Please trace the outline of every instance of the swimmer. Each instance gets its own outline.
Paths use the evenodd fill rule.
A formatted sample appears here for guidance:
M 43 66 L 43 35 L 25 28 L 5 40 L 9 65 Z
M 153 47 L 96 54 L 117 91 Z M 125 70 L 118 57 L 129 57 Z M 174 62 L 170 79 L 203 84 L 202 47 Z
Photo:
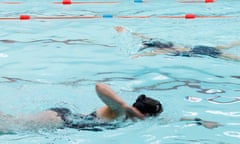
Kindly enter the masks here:
M 163 112 L 162 104 L 157 100 L 150 98 L 143 94 L 138 97 L 132 106 L 128 104 L 124 101 L 107 85 L 99 82 L 96 86 L 96 92 L 99 97 L 106 105 L 87 115 L 80 114 L 76 114 L 72 113 L 69 109 L 60 107 L 54 107 L 36 114 L 27 115 L 23 115 L 15 117 L 13 116 L 0 113 L 0 132 L 4 132 L 7 133 L 11 132 L 11 127 L 14 127 L 14 125 L 25 127 L 29 127 L 29 129 L 46 128 L 48 129 L 53 128 L 74 128 L 80 130 L 85 130 L 98 131 L 103 130 L 98 127 L 102 127 L 108 129 L 114 129 L 120 127 L 115 123 L 110 123 L 114 120 L 120 121 L 124 121 L 127 119 L 135 120 L 138 119 L 144 120 L 143 119 L 150 116 L 156 116 Z M 7 122 L 4 126 L 3 122 Z
M 98 131 L 102 131 L 102 128 L 109 129 L 115 129 L 121 127 L 118 123 L 114 123 L 115 121 L 122 122 L 128 119 L 135 121 L 137 119 L 143 120 L 148 117 L 153 117 L 158 115 L 163 112 L 163 108 L 161 103 L 157 100 L 150 98 L 143 94 L 139 96 L 133 104 L 129 105 L 124 101 L 107 85 L 103 83 L 97 83 L 96 86 L 96 92 L 99 97 L 106 105 L 87 115 L 75 113 L 72 113 L 69 109 L 60 107 L 54 107 L 36 114 L 24 115 L 18 116 L 14 116 L 6 114 L 0 112 L 0 133 L 14 133 L 14 128 L 18 128 L 21 130 L 54 129 L 65 128 L 72 128 L 80 130 Z M 211 128 L 218 127 L 217 123 L 207 123 L 207 121 L 199 120 L 196 121 L 196 117 L 193 121 L 194 121 L 202 125 L 207 128 Z M 181 121 L 187 121 L 192 120 L 188 118 L 182 118 Z
M 178 46 L 175 44 L 171 42 L 162 40 L 155 39 L 147 37 L 139 33 L 133 32 L 130 31 L 121 26 L 117 26 L 113 28 L 118 32 L 121 33 L 125 31 L 129 32 L 133 35 L 141 38 L 144 39 L 142 43 L 142 47 L 137 52 L 141 52 L 149 48 L 153 48 L 153 50 L 149 52 L 149 51 L 134 55 L 132 58 L 136 58 L 146 56 L 153 56 L 161 54 L 167 54 L 173 56 L 179 56 L 190 57 L 203 55 L 212 57 L 217 58 L 231 59 L 232 60 L 240 61 L 240 56 L 234 55 L 229 54 L 222 51 L 224 49 L 229 49 L 235 47 L 240 46 L 240 41 L 233 42 L 228 45 L 214 46 L 216 47 L 201 45 L 194 46 L 191 48 L 184 46 Z

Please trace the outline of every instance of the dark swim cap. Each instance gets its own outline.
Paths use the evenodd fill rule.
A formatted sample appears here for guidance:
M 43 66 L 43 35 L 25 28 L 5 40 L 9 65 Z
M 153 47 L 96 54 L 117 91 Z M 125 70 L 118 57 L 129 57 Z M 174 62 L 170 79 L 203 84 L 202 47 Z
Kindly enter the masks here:
M 155 115 L 162 112 L 163 110 L 161 103 L 158 101 L 148 97 L 145 95 L 143 94 L 139 96 L 136 101 L 133 105 L 133 107 L 137 108 L 141 113 L 146 114 Z
M 144 45 L 148 47 L 165 48 L 171 48 L 175 45 L 173 43 L 168 41 L 158 40 L 150 39 L 150 41 L 143 41 L 143 45 Z

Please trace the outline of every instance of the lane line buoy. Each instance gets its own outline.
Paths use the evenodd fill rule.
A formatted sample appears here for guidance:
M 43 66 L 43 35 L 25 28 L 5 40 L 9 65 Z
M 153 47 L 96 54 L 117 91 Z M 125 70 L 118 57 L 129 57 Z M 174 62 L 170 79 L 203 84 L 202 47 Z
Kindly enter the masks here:
M 30 20 L 31 17 L 28 15 L 20 15 L 19 18 L 21 20 Z
M 240 16 L 200 16 L 190 13 L 189 13 L 181 16 L 139 16 L 123 15 L 121 16 L 109 14 L 97 15 L 89 15 L 71 16 L 72 15 L 68 16 L 32 16 L 24 14 L 17 17 L 0 17 L 1 22 L 2 21 L 7 20 L 43 20 L 41 19 L 48 20 L 62 20 L 66 19 L 66 20 L 70 19 L 74 20 L 75 19 L 88 19 L 105 18 L 111 18 L 128 19 L 146 19 L 150 18 L 171 19 L 194 19 L 198 18 L 205 19 L 214 19 L 219 18 L 217 19 L 224 18 L 235 18 Z
M 212 3 L 216 1 L 214 0 L 179 0 L 176 2 L 183 3 Z

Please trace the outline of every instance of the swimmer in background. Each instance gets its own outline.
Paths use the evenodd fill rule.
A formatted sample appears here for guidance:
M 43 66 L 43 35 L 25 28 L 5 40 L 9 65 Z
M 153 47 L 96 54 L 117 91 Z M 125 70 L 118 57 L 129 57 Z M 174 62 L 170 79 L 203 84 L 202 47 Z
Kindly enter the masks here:
M 216 58 L 220 58 L 229 59 L 233 60 L 240 61 L 240 56 L 228 54 L 223 52 L 222 50 L 225 49 L 229 49 L 235 47 L 240 46 L 240 41 L 233 42 L 228 45 L 215 46 L 215 47 L 200 45 L 195 46 L 191 48 L 183 46 L 178 46 L 171 42 L 162 40 L 159 40 L 147 37 L 139 33 L 133 32 L 130 31 L 121 26 L 115 26 L 114 29 L 118 32 L 120 33 L 126 31 L 130 32 L 133 35 L 143 39 L 142 46 L 138 51 L 139 52 L 143 51 L 146 49 L 150 48 L 154 48 L 152 51 L 148 52 L 142 52 L 144 53 L 134 55 L 132 58 L 136 58 L 146 56 L 153 56 L 161 54 L 166 54 L 174 56 L 179 56 L 190 57 L 204 55 Z
M 138 119 L 142 120 L 148 117 L 153 116 L 157 116 L 164 111 L 161 103 L 157 100 L 153 99 L 142 94 L 135 101 L 132 106 L 128 104 L 124 101 L 107 85 L 99 82 L 96 86 L 96 92 L 99 97 L 106 105 L 98 109 L 92 113 L 87 115 L 80 114 L 76 114 L 72 113 L 69 109 L 60 107 L 55 107 L 35 114 L 16 116 L 0 113 L 0 133 L 14 133 L 14 128 L 18 128 L 25 127 L 24 131 L 25 130 L 31 130 L 44 128 L 49 129 L 68 128 L 72 128 L 80 130 L 101 131 L 101 128 L 110 129 L 116 129 L 122 126 L 117 125 L 120 123 L 110 123 L 115 120 L 120 122 L 124 122 L 127 118 L 133 120 Z M 198 118 L 182 118 L 181 121 L 192 121 L 199 125 L 202 125 L 207 128 L 215 128 L 221 125 L 215 122 L 205 121 Z

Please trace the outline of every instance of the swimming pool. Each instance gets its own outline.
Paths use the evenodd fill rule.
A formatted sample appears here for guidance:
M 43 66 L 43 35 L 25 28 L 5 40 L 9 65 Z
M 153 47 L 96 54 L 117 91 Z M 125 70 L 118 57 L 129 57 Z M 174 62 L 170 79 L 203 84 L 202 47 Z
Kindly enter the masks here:
M 81 131 L 70 129 L 62 129 L 51 131 L 42 130 L 34 131 L 20 131 L 14 135 L 0 135 L 0 142 L 12 144 L 19 143 L 68 144 L 119 143 L 159 144 L 176 143 L 203 143 L 234 144 L 238 143 L 240 138 L 239 107 L 240 95 L 239 62 L 208 57 L 177 57 L 162 55 L 132 59 L 132 55 L 136 54 L 142 40 L 127 33 L 118 33 L 112 28 L 117 25 L 123 26 L 134 32 L 142 33 L 147 36 L 159 38 L 187 45 L 196 45 L 201 44 L 213 46 L 239 40 L 240 23 L 238 6 L 240 2 L 236 0 L 220 1 L 211 4 L 199 3 L 179 3 L 173 0 L 152 0 L 145 3 L 135 3 L 131 1 L 120 1 L 114 4 L 84 4 L 69 5 L 53 4 L 48 0 L 36 1 L 27 0 L 20 4 L 0 4 L 1 17 L 17 17 L 23 14 L 48 17 L 53 16 L 101 16 L 107 14 L 118 16 L 152 16 L 148 18 L 98 18 L 76 19 L 33 19 L 24 21 L 16 20 L 0 20 L 1 26 L 0 37 L 0 111 L 11 114 L 32 113 L 55 106 L 65 106 L 73 110 L 83 113 L 89 113 L 103 105 L 96 95 L 94 89 L 95 83 L 101 81 L 109 84 L 130 104 L 141 92 L 159 99 L 163 103 L 164 112 L 161 116 L 132 124 L 126 127 L 113 130 L 105 130 L 101 132 Z M 183 116 L 192 116 L 219 122 L 225 126 L 210 130 L 194 124 L 177 121 Z M 230 18 L 198 18 L 194 19 L 172 18 L 170 16 L 182 16 L 188 13 L 204 16 L 234 16 Z M 240 46 L 227 51 L 239 56 Z M 157 18 L 153 16 L 169 16 L 171 18 Z

